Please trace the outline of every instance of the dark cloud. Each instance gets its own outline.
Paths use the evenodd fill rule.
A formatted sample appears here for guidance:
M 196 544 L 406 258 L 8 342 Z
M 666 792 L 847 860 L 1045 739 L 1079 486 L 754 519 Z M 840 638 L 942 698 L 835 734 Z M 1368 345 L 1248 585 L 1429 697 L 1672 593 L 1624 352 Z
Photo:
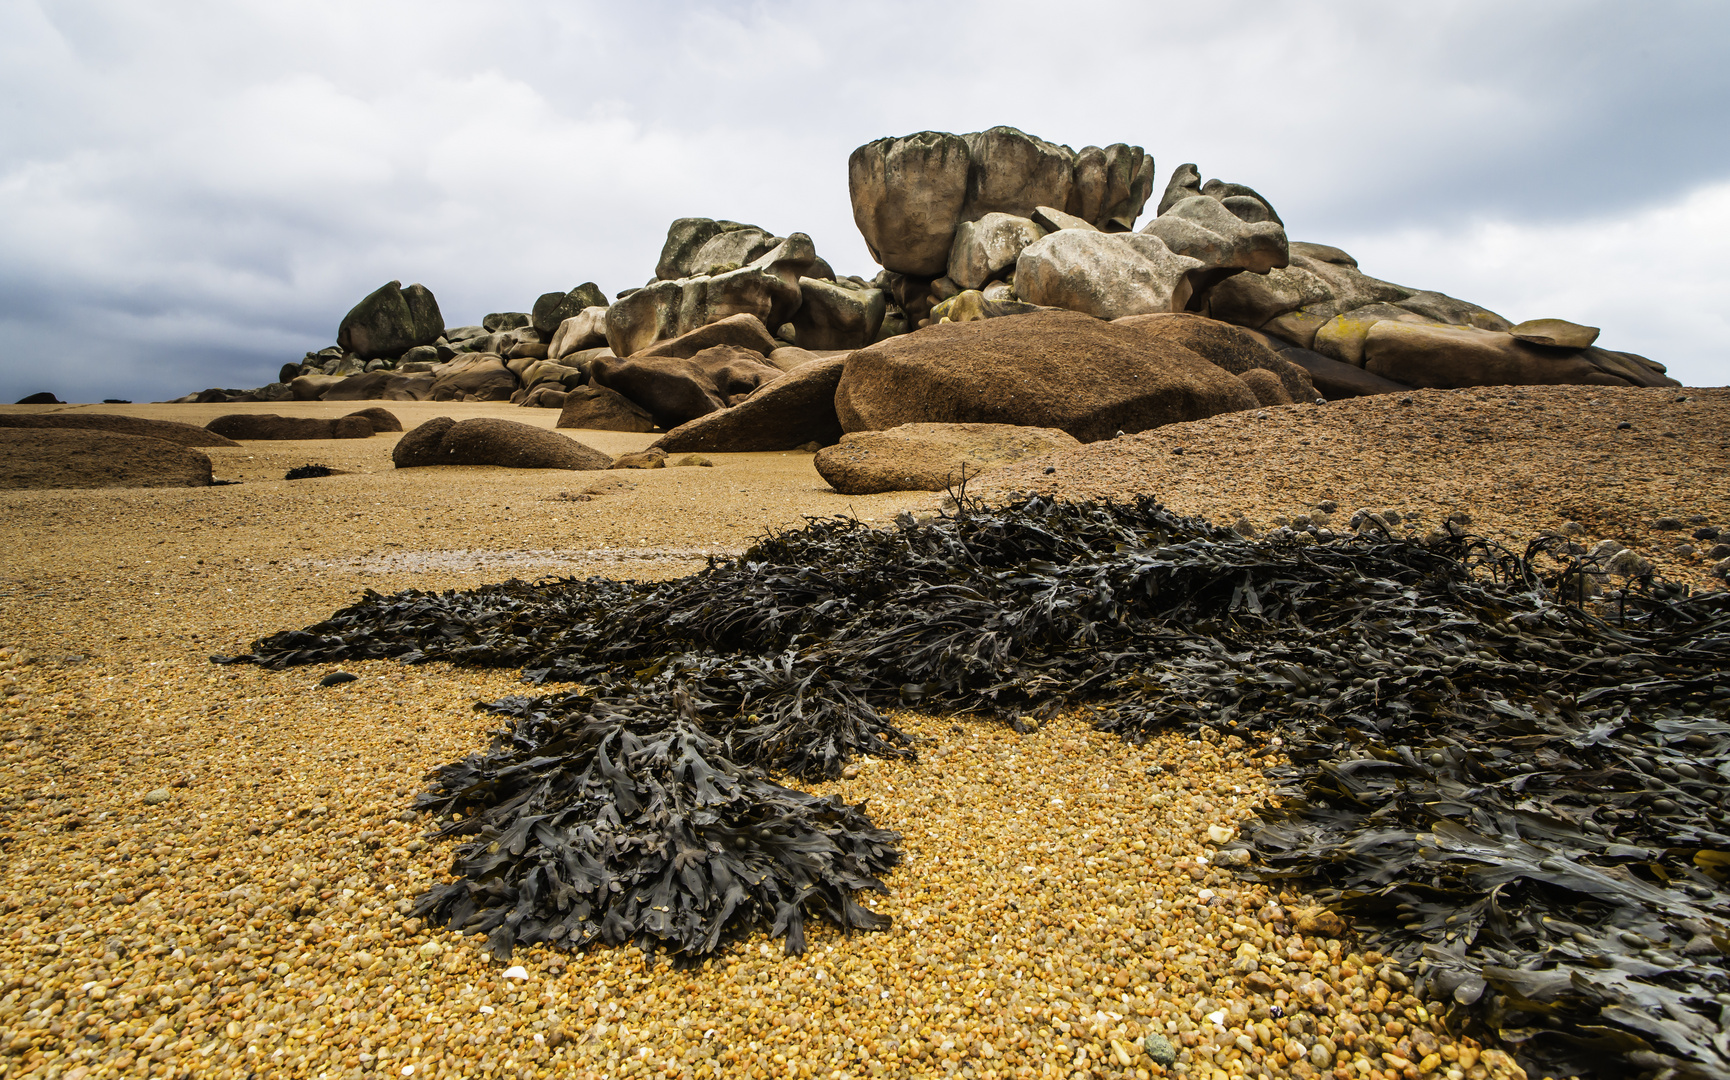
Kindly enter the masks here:
M 594 279 L 611 293 L 648 277 L 669 219 L 701 213 L 807 232 L 840 270 L 874 272 L 847 208 L 845 156 L 862 141 L 934 127 L 963 132 L 1005 122 L 1070 145 L 1133 141 L 1155 153 L 1162 177 L 1183 160 L 1264 191 L 1301 238 L 1356 243 L 1369 270 L 1414 285 L 1458 290 L 1487 305 L 1579 304 L 1567 317 L 1613 324 L 1624 308 L 1572 268 L 1547 270 L 1567 287 L 1534 288 L 1529 267 L 1562 250 L 1656 274 L 1687 262 L 1693 276 L 1672 302 L 1730 287 L 1730 272 L 1689 261 L 1697 249 L 1723 249 L 1729 223 L 1695 198 L 1730 179 L 1730 144 L 1718 130 L 1730 104 L 1730 67 L 1718 62 L 1730 15 L 1722 5 L 1296 3 L 985 5 L 644 4 L 247 2 L 181 7 L 82 0 L 0 8 L 0 400 L 47 387 L 69 397 L 165 397 L 212 385 L 257 385 L 304 351 L 327 344 L 347 307 L 387 279 L 428 283 L 453 323 L 528 305 L 538 293 Z M 1624 319 L 1625 333 L 1650 335 L 1698 381 L 1730 381 L 1711 319 L 1687 313 L 1658 324 Z M 1494 226 L 1501 243 L 1533 245 L 1500 268 L 1473 253 Z

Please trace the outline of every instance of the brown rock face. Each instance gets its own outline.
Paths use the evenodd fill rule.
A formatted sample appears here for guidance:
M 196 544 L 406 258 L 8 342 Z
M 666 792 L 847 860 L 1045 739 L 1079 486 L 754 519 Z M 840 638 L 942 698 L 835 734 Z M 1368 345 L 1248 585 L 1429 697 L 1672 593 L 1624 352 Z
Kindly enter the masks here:
M 0 414 L 0 428 L 42 428 L 90 430 L 160 439 L 185 446 L 238 446 L 234 440 L 202 427 L 190 424 L 117 415 L 89 413 L 56 413 L 44 415 L 18 414 Z
M 1257 406 L 1254 396 L 1242 382 L 1182 345 L 1152 339 L 1145 333 L 1074 312 L 1048 311 L 987 320 L 937 325 L 857 351 L 848 357 L 836 396 L 837 415 L 845 432 L 883 430 L 909 423 L 985 423 L 1058 428 L 1084 442 Z
M 638 432 L 649 432 L 655 430 L 654 420 L 648 411 L 616 391 L 592 383 L 577 387 L 568 392 L 555 427 L 560 428 Z
M 606 469 L 612 462 L 612 457 L 565 436 L 530 425 L 492 418 L 479 418 L 456 422 L 447 417 L 436 417 L 405 434 L 393 450 L 393 462 L 397 468 L 443 465 L 488 465 L 515 468 L 543 468 L 581 470 Z
M 1278 377 L 1270 371 L 1256 368 L 1238 373 L 1238 378 L 1246 384 L 1255 395 L 1259 403 L 1264 406 L 1288 405 L 1293 403 L 1292 395 L 1288 392 Z
M 400 420 L 396 415 L 381 407 L 369 407 L 347 415 L 349 416 L 363 418 L 371 425 L 374 432 L 398 432 L 404 430 Z
M 674 428 L 654 445 L 670 453 L 701 452 L 748 452 L 789 450 L 813 442 L 826 447 L 843 437 L 835 409 L 835 395 L 847 358 L 843 356 L 805 362 L 784 376 L 770 382 L 732 407 L 712 412 Z
M 209 486 L 213 480 L 210 458 L 197 449 L 167 440 L 92 429 L 0 427 L 0 489 L 22 489 Z
M 464 401 L 507 401 L 518 387 L 518 380 L 499 355 L 488 353 L 462 355 L 434 370 L 434 380 L 428 400 L 439 401 L 455 400 Z
M 1461 327 L 1383 321 L 1371 327 L 1364 341 L 1365 370 L 1373 374 L 1423 388 L 1453 388 L 1490 385 L 1540 385 L 1573 384 L 1652 387 L 1681 385 L 1663 375 L 1661 367 L 1641 358 L 1593 347 L 1581 350 L 1552 348 L 1518 340 L 1508 333 Z
M 274 414 L 230 414 L 213 419 L 205 427 L 234 440 L 305 440 L 367 438 L 376 432 L 368 418 L 354 415 L 337 418 L 285 417 Z
M 819 450 L 814 460 L 815 468 L 836 491 L 847 496 L 906 490 L 943 490 L 985 471 L 1043 453 L 1077 447 L 1081 443 L 1065 432 L 1055 429 L 996 424 L 913 423 L 882 431 L 858 432 L 845 435 L 838 444 Z
M 1271 373 L 1284 388 L 1288 404 L 1294 401 L 1313 401 L 1318 395 L 1310 376 L 1304 369 L 1283 357 L 1252 333 L 1234 325 L 1190 313 L 1171 313 L 1124 317 L 1113 324 L 1130 328 L 1152 340 L 1186 348 L 1226 371 L 1241 377 L 1252 369 Z
M 642 353 L 624 360 L 613 358 L 596 359 L 591 368 L 591 382 L 619 392 L 648 411 L 660 427 L 669 429 L 737 402 L 784 373 L 753 351 L 727 345 L 715 345 L 686 358 Z
M 700 327 L 680 336 L 657 342 L 634 355 L 688 358 L 714 346 L 723 345 L 731 346 L 765 356 L 782 345 L 768 330 L 758 318 L 749 314 L 739 314 Z

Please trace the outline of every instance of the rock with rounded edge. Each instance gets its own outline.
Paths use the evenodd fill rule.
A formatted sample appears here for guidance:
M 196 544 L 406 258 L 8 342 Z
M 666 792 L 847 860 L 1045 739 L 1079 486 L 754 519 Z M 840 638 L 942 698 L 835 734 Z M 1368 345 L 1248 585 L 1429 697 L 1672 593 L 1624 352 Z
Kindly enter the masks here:
M 727 409 L 713 411 L 672 429 L 654 444 L 669 453 L 701 452 L 761 452 L 790 450 L 812 442 L 824 447 L 837 441 L 842 433 L 835 406 L 836 392 L 848 354 L 802 363 Z
M 1368 372 L 1359 367 L 1339 361 L 1301 347 L 1288 344 L 1276 350 L 1282 358 L 1304 370 L 1320 395 L 1330 401 L 1384 393 L 1408 392 L 1415 387 Z
M 422 285 L 416 284 L 404 288 L 399 281 L 391 281 L 366 297 L 345 315 L 339 326 L 337 342 L 342 349 L 359 355 L 363 359 L 396 358 L 413 347 L 432 344 L 444 333 L 444 324 L 434 295 Z
M 932 308 L 931 319 L 933 323 L 946 322 L 959 322 L 1026 314 L 1034 311 L 1051 309 L 1008 299 L 995 300 L 988 297 L 987 293 L 977 290 L 968 290 L 953 296 Z
M 784 346 L 774 350 L 767 358 L 768 362 L 788 373 L 808 363 L 836 356 L 843 356 L 855 350 L 809 350 L 795 346 Z
M 862 495 L 889 491 L 944 490 L 989 470 L 1045 453 L 1077 447 L 1081 443 L 1064 431 L 1048 428 L 982 423 L 910 423 L 886 430 L 848 433 L 836 444 L 819 450 L 814 459 L 816 469 L 839 494 Z
M 397 468 L 450 465 L 587 470 L 606 469 L 612 462 L 612 457 L 561 434 L 531 425 L 495 418 L 476 418 L 457 422 L 447 417 L 437 417 L 404 434 L 393 450 L 393 462 Z
M 1417 291 L 1405 299 L 1393 302 L 1395 306 L 1421 316 L 1430 321 L 1449 325 L 1474 326 L 1480 329 L 1496 331 L 1510 330 L 1513 324 L 1504 317 L 1479 305 L 1435 291 Z
M 615 458 L 609 468 L 614 470 L 631 469 L 658 469 L 666 467 L 667 455 L 657 447 L 651 447 L 642 451 L 625 453 Z
M 66 404 L 52 392 L 44 391 L 27 395 L 16 402 L 17 405 L 53 405 Z
M 367 438 L 376 433 L 369 419 L 353 415 L 335 418 L 319 417 L 291 417 L 262 413 L 237 413 L 217 417 L 205 425 L 210 430 L 235 440 L 313 440 Z
M 1319 395 L 1307 371 L 1283 357 L 1254 332 L 1191 313 L 1172 313 L 1134 316 L 1118 320 L 1113 324 L 1134 330 L 1149 341 L 1186 348 L 1224 370 L 1240 377 L 1253 370 L 1266 371 L 1280 383 L 1286 395 L 1285 403 L 1296 401 L 1312 401 Z
M 1052 233 L 1027 246 L 1018 257 L 1015 275 L 1017 296 L 1029 304 L 1064 308 L 1107 320 L 1129 315 L 1182 310 L 1190 295 L 1189 272 L 1203 268 L 1201 261 L 1171 252 L 1159 237 L 1135 233 L 1111 234 L 1088 230 L 1067 229 Z
M 1071 311 L 1043 311 L 1014 317 L 937 325 L 860 350 L 848 356 L 836 394 L 837 415 L 845 432 L 887 429 L 907 423 L 1001 423 L 1063 429 L 1083 443 L 1256 406 L 1255 396 L 1240 380 L 1183 346 L 1151 339 L 1142 332 Z
M 741 228 L 722 231 L 708 240 L 691 256 L 684 277 L 711 276 L 744 267 L 761 257 L 783 240 L 756 226 L 746 226 Z
M 213 482 L 210 458 L 199 449 L 164 439 L 92 429 L 0 427 L 0 489 L 83 489 L 129 487 L 183 487 L 208 486 Z
M 1273 221 L 1252 222 L 1243 220 L 1214 198 L 1202 195 L 1182 199 L 1148 223 L 1141 231 L 1142 235 L 1158 236 L 1173 253 L 1197 259 L 1207 268 L 1238 269 L 1260 274 L 1289 265 L 1288 241 L 1283 227 Z
M 356 411 L 346 415 L 364 419 L 370 424 L 374 432 L 399 432 L 404 430 L 399 418 L 385 408 L 375 406 Z
M 1036 205 L 1068 206 L 1074 185 L 1075 155 L 1068 147 L 1054 144 L 1010 126 L 1002 125 L 964 136 L 970 156 L 966 200 L 959 220 L 974 221 L 996 211 L 1025 217 Z
M 606 324 L 607 306 L 590 306 L 563 320 L 556 329 L 548 346 L 547 358 L 557 360 L 584 350 L 606 345 Z
M 762 321 L 754 315 L 739 314 L 694 329 L 678 337 L 656 342 L 637 355 L 687 358 L 714 346 L 725 345 L 754 352 L 765 357 L 783 344 L 771 335 Z
M 560 383 L 546 383 L 531 389 L 520 403 L 521 407 L 536 408 L 563 409 L 569 394 Z
M 432 373 L 395 374 L 386 384 L 380 396 L 380 400 L 407 401 L 429 401 L 436 378 Z
M 883 291 L 876 289 L 852 289 L 819 279 L 804 277 L 799 279 L 802 302 L 791 318 L 796 341 L 801 348 L 816 350 L 856 349 L 874 341 L 886 311 L 886 302 Z
M 429 399 L 435 401 L 508 401 L 518 386 L 518 380 L 499 355 L 490 353 L 462 354 L 433 371 L 434 379 Z
M 1029 218 L 1046 233 L 1066 229 L 1080 229 L 1084 231 L 1101 231 L 1089 221 L 1070 213 L 1047 206 L 1037 206 Z
M 92 430 L 159 439 L 185 446 L 239 446 L 234 440 L 200 426 L 175 421 L 157 420 L 121 415 L 81 412 L 62 412 L 46 414 L 0 414 L 0 428 L 46 428 Z
M 1386 303 L 1375 303 L 1362 306 L 1335 316 L 1316 330 L 1309 348 L 1322 355 L 1360 367 L 1364 365 L 1364 345 L 1371 328 L 1378 322 L 1390 320 L 1421 324 L 1431 321 L 1402 306 Z
M 1047 231 L 1028 218 L 993 212 L 975 221 L 962 222 L 956 229 L 948 265 L 948 278 L 963 290 L 976 290 L 1012 271 L 1020 254 L 1030 244 L 1044 236 Z
M 783 372 L 752 350 L 716 344 L 688 358 L 654 355 L 640 355 L 624 359 L 599 359 L 590 367 L 591 382 L 617 391 L 647 410 L 659 426 L 669 430 L 700 416 L 736 403 L 757 390 L 761 385 L 783 376 Z
M 1547 318 L 1524 321 L 1507 329 L 1517 339 L 1534 344 L 1566 348 L 1584 349 L 1594 344 L 1600 333 L 1599 328 L 1585 326 L 1560 319 Z
M 319 400 L 331 401 L 379 399 L 395 375 L 393 371 L 386 369 L 378 369 L 370 372 L 335 379 L 333 383 L 326 385 L 320 390 Z
M 1663 375 L 1661 366 L 1640 358 L 1638 363 L 1627 356 L 1596 348 L 1579 350 L 1551 348 L 1522 341 L 1505 332 L 1484 331 L 1477 328 L 1414 324 L 1391 321 L 1378 322 L 1370 329 L 1365 342 L 1365 370 L 1419 387 L 1438 388 L 1496 385 L 1544 385 L 1569 384 L 1660 387 L 1681 385 Z
M 1117 143 L 1104 148 L 1089 145 L 1075 154 L 1073 173 L 1074 181 L 1068 206 L 1071 213 L 1105 231 L 1130 231 L 1150 196 L 1154 181 L 1154 159 L 1140 147 Z
M 817 255 L 808 235 L 796 232 L 746 267 L 715 275 L 655 282 L 613 303 L 607 313 L 607 342 L 618 356 L 627 356 L 647 350 L 662 340 L 680 337 L 702 327 L 740 314 L 752 315 L 766 327 L 779 327 L 795 314 L 803 298 L 799 281 L 815 264 Z
M 650 432 L 655 430 L 655 423 L 648 411 L 615 390 L 590 383 L 567 390 L 556 427 L 561 428 L 637 432 Z
M 945 272 L 955 227 L 967 202 L 971 152 L 967 139 L 957 134 L 928 131 L 902 137 L 880 139 L 853 150 L 848 163 L 850 197 L 855 221 L 873 258 L 882 266 L 898 273 L 935 278 Z
M 1293 403 L 1293 397 L 1274 373 L 1264 369 L 1252 368 L 1236 374 L 1238 378 L 1246 384 L 1254 394 L 1259 404 L 1266 406 L 1288 405 Z
M 554 292 L 544 294 L 537 299 L 530 314 L 530 325 L 543 336 L 549 337 L 555 333 L 564 321 L 594 307 L 606 307 L 608 303 L 605 293 L 593 282 L 586 282 L 564 293 Z

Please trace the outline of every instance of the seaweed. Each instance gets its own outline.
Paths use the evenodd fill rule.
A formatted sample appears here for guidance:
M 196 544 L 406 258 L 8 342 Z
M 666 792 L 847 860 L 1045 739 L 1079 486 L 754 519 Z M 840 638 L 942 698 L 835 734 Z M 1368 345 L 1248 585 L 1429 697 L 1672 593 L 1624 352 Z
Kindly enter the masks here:
M 1235 733 L 1269 751 L 1281 797 L 1243 830 L 1249 877 L 1305 888 L 1356 920 L 1365 943 L 1420 969 L 1424 993 L 1450 1001 L 1459 1021 L 1485 1024 L 1537 1067 L 1556 1072 L 1659 1071 L 1728 1077 L 1730 797 L 1730 594 L 1696 594 L 1647 576 L 1598 599 L 1605 568 L 1550 538 L 1513 553 L 1455 527 L 1420 541 L 1379 528 L 1327 542 L 1285 532 L 1257 542 L 1143 499 L 1127 504 L 1061 504 L 1034 498 L 993 510 L 962 500 L 955 514 L 878 529 L 850 520 L 811 521 L 678 581 L 520 580 L 463 592 L 370 594 L 320 624 L 260 639 L 242 660 L 271 666 L 370 658 L 518 667 L 529 684 L 577 683 L 575 690 L 489 705 L 508 721 L 489 751 L 438 771 L 417 805 L 457 817 L 443 831 L 476 838 L 458 851 L 455 880 L 422 898 L 422 911 L 452 925 L 490 933 L 499 952 L 520 941 L 638 943 L 700 958 L 749 925 L 767 924 L 796 950 L 797 912 L 816 911 L 851 929 L 882 926 L 850 900 L 895 863 L 895 835 L 874 830 L 860 809 L 810 802 L 768 776 L 833 777 L 854 754 L 910 755 L 912 746 L 884 714 L 903 705 L 992 717 L 1025 730 L 1060 708 L 1087 707 L 1096 726 L 1136 743 L 1169 726 Z M 772 820 L 828 854 L 816 864 L 785 861 L 786 844 L 740 823 Z M 697 850 L 735 879 L 750 867 L 748 896 L 729 906 L 721 879 L 686 875 Z M 688 755 L 729 782 L 723 810 L 705 805 L 699 773 L 667 765 Z M 742 847 L 691 830 L 697 806 Z

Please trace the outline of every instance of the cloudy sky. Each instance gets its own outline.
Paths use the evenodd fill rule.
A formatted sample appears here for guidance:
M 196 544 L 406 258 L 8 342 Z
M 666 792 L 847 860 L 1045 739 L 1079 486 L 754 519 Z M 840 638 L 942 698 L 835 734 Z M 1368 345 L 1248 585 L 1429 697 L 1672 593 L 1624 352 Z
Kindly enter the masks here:
M 1203 175 L 1250 184 L 1274 201 L 1294 238 L 1341 245 L 1375 276 L 1472 299 L 1515 319 L 1554 315 L 1603 327 L 1602 345 L 1651 355 L 1692 386 L 1730 382 L 1730 5 L 1719 3 L 1296 2 L 1122 3 L 585 3 L 578 0 L 0 0 L 0 401 L 47 388 L 70 400 L 161 399 L 209 386 L 252 387 L 271 380 L 282 363 L 331 343 L 340 317 L 360 297 L 391 278 L 428 284 L 452 326 L 591 279 L 611 293 L 649 278 L 670 219 L 701 214 L 808 232 L 838 272 L 876 272 L 851 221 L 846 155 L 877 136 L 1010 124 L 1069 146 L 1131 141 L 1156 156 L 1160 184 L 1179 163 L 1199 162 Z

